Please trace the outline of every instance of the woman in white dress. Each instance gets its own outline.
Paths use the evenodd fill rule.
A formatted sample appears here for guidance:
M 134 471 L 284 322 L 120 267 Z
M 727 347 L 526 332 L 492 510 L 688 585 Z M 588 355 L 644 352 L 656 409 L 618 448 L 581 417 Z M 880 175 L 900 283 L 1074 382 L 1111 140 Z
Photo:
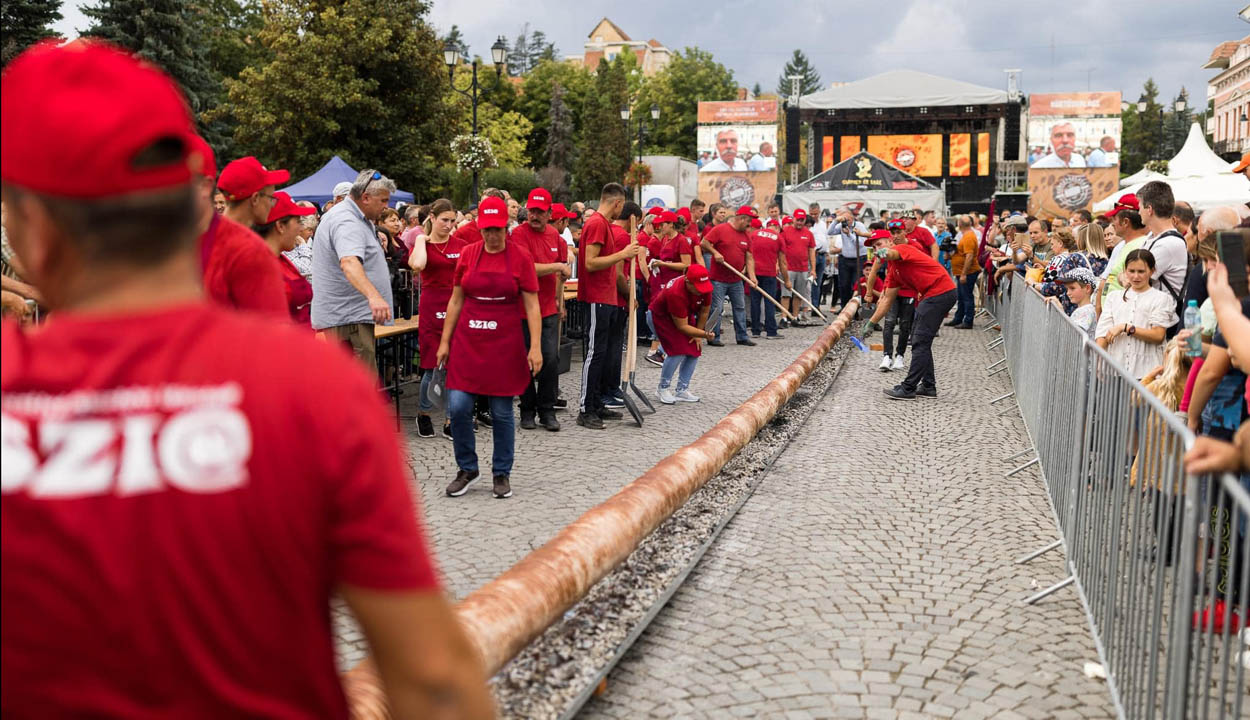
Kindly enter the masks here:
M 1178 321 L 1174 299 L 1167 293 L 1151 287 L 1150 280 L 1156 266 L 1154 257 L 1150 251 L 1139 248 L 1132 251 L 1126 256 L 1124 275 L 1127 280 L 1126 290 L 1108 293 L 1095 333 L 1096 342 L 1103 348 L 1135 378 L 1140 379 L 1163 362 L 1166 330 Z

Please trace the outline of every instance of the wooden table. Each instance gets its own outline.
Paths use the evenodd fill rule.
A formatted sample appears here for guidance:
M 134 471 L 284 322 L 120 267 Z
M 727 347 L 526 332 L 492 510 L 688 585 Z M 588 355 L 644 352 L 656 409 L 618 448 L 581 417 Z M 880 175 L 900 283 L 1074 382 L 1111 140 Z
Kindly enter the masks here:
M 397 429 L 402 429 L 402 419 L 399 406 L 400 390 L 402 384 L 401 363 L 405 356 L 410 358 L 413 350 L 416 346 L 416 334 L 418 327 L 418 317 L 396 319 L 393 325 L 385 326 L 375 325 L 375 353 L 379 376 L 385 390 L 391 397 L 395 406 Z M 385 365 L 383 361 L 389 359 L 394 374 L 392 381 L 387 382 L 385 376 Z

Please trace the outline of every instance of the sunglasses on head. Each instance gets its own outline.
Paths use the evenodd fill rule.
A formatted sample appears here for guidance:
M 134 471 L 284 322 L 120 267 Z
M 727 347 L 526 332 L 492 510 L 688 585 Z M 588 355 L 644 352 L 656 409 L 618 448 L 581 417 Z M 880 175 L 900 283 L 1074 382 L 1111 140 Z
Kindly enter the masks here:
M 382 177 L 381 172 L 375 171 L 366 183 L 364 187 L 361 192 L 362 196 L 366 194 L 370 185 L 373 181 L 380 180 Z

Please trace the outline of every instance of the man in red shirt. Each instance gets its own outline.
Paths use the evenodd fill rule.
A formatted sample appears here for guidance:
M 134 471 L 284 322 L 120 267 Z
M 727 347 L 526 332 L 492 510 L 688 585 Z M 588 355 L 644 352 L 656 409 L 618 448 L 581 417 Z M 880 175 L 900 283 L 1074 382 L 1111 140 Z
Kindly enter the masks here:
M 645 276 L 648 249 L 640 232 L 637 239 L 637 256 L 636 265 L 629 258 L 620 263 L 620 273 L 617 279 L 616 303 L 622 310 L 622 320 L 619 328 L 613 327 L 613 335 L 609 339 L 610 347 L 620 347 L 621 353 L 610 352 L 608 364 L 605 368 L 605 377 L 614 377 L 611 388 L 605 388 L 602 395 L 604 407 L 616 413 L 625 406 L 625 399 L 620 388 L 620 383 L 623 355 L 628 332 L 629 308 L 629 284 Z M 614 251 L 631 245 L 629 227 L 631 221 L 641 224 L 643 215 L 640 206 L 631 200 L 627 200 L 618 215 L 611 224 Z M 645 314 L 642 319 L 645 327 Z
M 883 392 L 892 399 L 912 399 L 916 397 L 937 398 L 932 343 L 940 328 L 941 322 L 957 300 L 955 284 L 943 266 L 933 257 L 909 242 L 900 232 L 894 232 L 889 239 L 879 238 L 874 241 L 878 256 L 889 261 L 885 292 L 873 315 L 865 324 L 865 329 L 882 318 L 903 290 L 913 292 L 920 299 L 915 309 L 914 329 L 912 335 L 912 358 L 907 377 L 898 385 Z
M 764 292 L 775 298 L 779 297 L 779 293 L 782 282 L 787 286 L 791 285 L 780 235 L 775 228 L 775 223 L 770 220 L 769 226 L 756 231 L 751 239 L 751 252 L 759 290 Z M 751 297 L 751 305 L 750 314 L 753 337 L 760 337 L 761 330 L 765 330 L 767 339 L 780 339 L 784 337 L 778 333 L 775 305 L 764 299 L 760 292 L 752 292 Z M 761 327 L 761 312 L 765 316 Z
M 200 240 L 200 249 L 203 284 L 210 298 L 227 307 L 259 311 L 279 317 L 287 316 L 285 289 L 281 267 L 274 254 L 251 228 L 263 224 L 274 205 L 274 185 L 290 178 L 285 170 L 269 172 L 253 156 L 234 161 L 224 168 L 218 181 L 218 189 L 227 199 L 227 210 L 219 216 L 209 208 L 204 211 L 205 229 Z M 215 169 L 210 147 L 197 136 L 196 144 L 207 159 L 201 167 L 203 178 L 200 183 L 204 193 L 209 193 Z
M 704 252 L 711 255 L 708 270 L 713 286 L 707 328 L 714 333 L 714 339 L 708 341 L 709 346 L 719 347 L 724 345 L 720 338 L 724 299 L 729 298 L 731 305 L 737 345 L 753 346 L 757 344 L 748 335 L 744 288 L 740 277 L 725 266 L 731 267 L 747 277 L 753 285 L 757 284 L 750 240 L 745 231 L 756 214 L 752 207 L 744 205 L 727 221 L 713 227 L 708 231 L 701 244 Z
M 0 329 L 0 391 L 4 441 L 0 539 L 0 708 L 12 717 L 349 717 L 337 671 L 328 605 L 332 591 L 346 599 L 370 641 L 394 717 L 490 717 L 491 708 L 479 662 L 445 598 L 410 493 L 410 482 L 393 427 L 372 380 L 346 353 L 283 321 L 232 311 L 204 300 L 196 241 L 204 208 L 193 183 L 202 159 L 194 149 L 194 122 L 174 81 L 154 67 L 101 42 L 76 41 L 64 46 L 38 44 L 8 64 L 0 94 L 0 189 L 6 206 L 8 235 L 57 317 L 34 333 L 6 321 Z
M 538 294 L 541 323 L 541 335 L 540 342 L 543 359 L 542 368 L 536 377 L 532 378 L 520 398 L 521 428 L 536 429 L 535 417 L 548 431 L 557 431 L 561 428 L 555 412 L 555 403 L 558 393 L 558 350 L 559 308 L 557 292 L 561 279 L 571 276 L 571 269 L 567 261 L 567 245 L 548 221 L 552 203 L 550 194 L 544 188 L 536 188 L 529 193 L 526 205 L 526 221 L 512 230 L 509 240 L 528 251 L 534 262 L 539 285 Z M 530 345 L 528 325 L 523 318 L 522 325 L 526 347 Z
M 939 260 L 940 249 L 932 233 L 920 223 L 922 212 L 918 208 L 910 214 L 905 214 L 903 219 L 905 234 L 908 241 L 931 255 L 935 260 Z
M 618 303 L 618 285 L 623 280 L 620 263 L 638 255 L 639 247 L 633 243 L 616 249 L 611 224 L 621 212 L 627 199 L 627 190 L 620 183 L 608 183 L 603 187 L 598 208 L 591 212 L 583 227 L 578 252 L 578 300 L 586 304 L 588 317 L 586 358 L 583 365 L 578 425 L 591 429 L 604 429 L 603 419 L 619 419 L 622 413 L 604 406 L 603 395 L 614 395 L 619 386 L 620 340 L 624 334 L 625 311 Z M 614 366 L 618 369 L 614 377 L 609 369 Z
M 807 213 L 801 209 L 795 209 L 791 223 L 784 223 L 781 236 L 789 274 L 789 283 L 785 292 L 787 308 L 796 319 L 793 324 L 800 327 L 806 324 L 803 320 L 807 313 L 803 304 L 797 297 L 810 297 L 810 285 L 814 282 L 815 254 L 816 243 L 813 234 L 806 227 Z

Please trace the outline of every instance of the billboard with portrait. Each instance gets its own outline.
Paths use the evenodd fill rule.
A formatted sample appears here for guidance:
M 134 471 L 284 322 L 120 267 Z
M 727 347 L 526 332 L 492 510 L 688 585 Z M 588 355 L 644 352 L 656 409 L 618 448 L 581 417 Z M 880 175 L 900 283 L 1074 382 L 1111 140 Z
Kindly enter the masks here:
M 777 168 L 777 127 L 775 123 L 755 125 L 699 125 L 697 132 L 697 162 L 700 172 L 775 172 Z
M 1029 118 L 1026 130 L 1029 150 L 1028 160 L 1030 168 L 1047 169 L 1063 168 L 1068 169 L 1118 167 L 1121 140 L 1120 93 L 1116 92 L 1034 94 L 1030 96 Z

